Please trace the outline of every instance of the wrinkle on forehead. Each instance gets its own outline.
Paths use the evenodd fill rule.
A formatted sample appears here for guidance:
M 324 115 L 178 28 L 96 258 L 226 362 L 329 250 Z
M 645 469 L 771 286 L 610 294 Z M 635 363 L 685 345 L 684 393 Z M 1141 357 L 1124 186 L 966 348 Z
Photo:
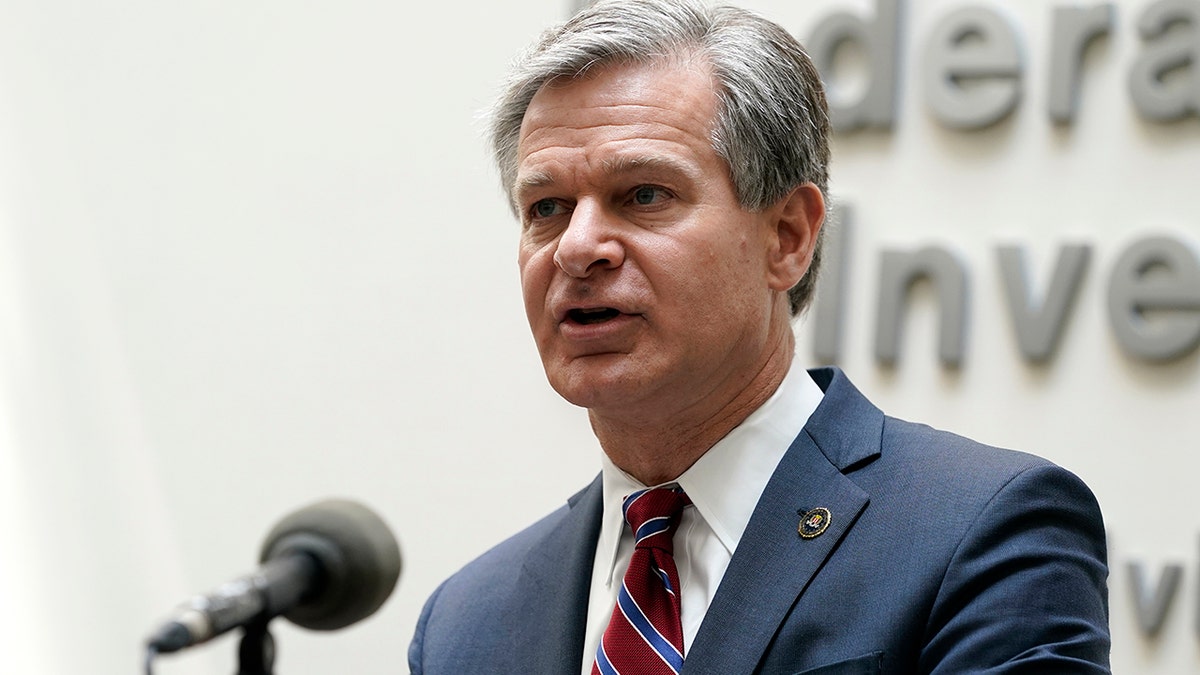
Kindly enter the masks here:
M 541 117 L 551 117 L 560 109 L 607 108 L 615 115 L 625 108 L 643 108 L 678 114 L 677 110 L 667 106 L 652 104 L 645 100 L 653 96 L 643 96 L 644 102 L 636 103 L 629 100 L 631 94 L 637 92 L 649 93 L 661 87 L 660 75 L 687 72 L 701 74 L 708 86 L 705 90 L 715 105 L 719 101 L 719 88 L 708 59 L 694 48 L 647 61 L 617 60 L 600 64 L 574 76 L 563 75 L 547 81 L 535 94 L 526 110 L 519 135 L 519 142 L 523 141 L 543 123 Z M 606 88 L 588 90 L 588 97 L 562 101 L 557 106 L 546 106 L 545 97 L 610 75 L 625 83 L 635 79 L 641 85 L 639 89 L 621 88 L 617 91 Z M 711 110 L 692 110 L 692 114 L 697 117 L 711 113 L 702 123 L 710 131 L 716 121 L 716 106 Z M 560 123 L 552 126 L 568 129 L 585 128 Z M 626 71 L 626 75 L 612 76 L 618 71 Z

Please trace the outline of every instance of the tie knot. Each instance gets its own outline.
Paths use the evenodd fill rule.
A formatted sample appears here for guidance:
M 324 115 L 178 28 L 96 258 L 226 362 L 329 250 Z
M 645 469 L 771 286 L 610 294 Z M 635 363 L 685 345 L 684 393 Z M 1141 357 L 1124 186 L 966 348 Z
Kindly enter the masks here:
M 692 502 L 679 487 L 661 487 L 636 492 L 625 498 L 623 507 L 625 518 L 634 532 L 635 544 L 636 548 L 651 547 L 672 551 L 672 537 L 679 523 L 681 514 L 684 508 Z

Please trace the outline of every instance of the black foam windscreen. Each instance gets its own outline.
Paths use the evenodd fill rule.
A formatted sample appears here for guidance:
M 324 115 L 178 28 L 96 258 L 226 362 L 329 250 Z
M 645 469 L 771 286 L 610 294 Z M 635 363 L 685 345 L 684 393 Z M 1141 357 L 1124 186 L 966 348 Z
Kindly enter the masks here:
M 386 600 L 394 588 L 401 570 L 401 557 L 397 542 L 391 531 L 378 515 L 359 503 L 342 499 L 328 499 L 305 507 L 285 517 L 268 534 L 261 549 L 260 563 L 299 553 L 311 556 L 316 563 L 317 580 L 295 605 L 285 611 L 283 616 L 297 625 L 314 630 L 336 630 L 354 623 L 374 613 Z

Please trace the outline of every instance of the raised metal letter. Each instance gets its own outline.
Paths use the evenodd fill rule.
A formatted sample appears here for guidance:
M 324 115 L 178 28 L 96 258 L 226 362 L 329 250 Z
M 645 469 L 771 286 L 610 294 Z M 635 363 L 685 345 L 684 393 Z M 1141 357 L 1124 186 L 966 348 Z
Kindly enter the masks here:
M 999 246 L 997 250 L 1009 311 L 1016 333 L 1019 348 L 1025 358 L 1032 362 L 1045 362 L 1055 351 L 1073 307 L 1090 258 L 1091 249 L 1090 245 L 1067 245 L 1060 250 L 1053 277 L 1040 303 L 1034 296 L 1028 276 L 1023 249 L 1016 246 Z
M 846 306 L 846 282 L 852 226 L 853 209 L 849 203 L 840 202 L 834 212 L 834 222 L 826 221 L 822 256 L 823 260 L 812 322 L 814 326 L 813 353 L 816 360 L 823 365 L 837 363 L 840 358 Z
M 874 20 L 870 21 L 850 12 L 840 11 L 826 17 L 817 24 L 806 43 L 806 48 L 826 83 L 829 94 L 829 104 L 832 128 L 840 132 L 868 128 L 891 129 L 895 118 L 895 109 L 899 34 L 898 0 L 877 0 Z M 866 52 L 869 71 L 868 83 L 859 100 L 848 100 L 839 93 L 833 66 L 837 50 L 848 43 L 854 43 Z
M 900 328 L 911 288 L 918 280 L 927 279 L 932 283 L 938 296 L 941 311 L 939 327 L 939 357 L 944 366 L 957 368 L 961 363 L 965 345 L 967 269 L 952 253 L 943 248 L 930 246 L 915 252 L 884 250 L 881 256 L 881 269 L 875 345 L 876 360 L 885 365 L 894 365 L 897 358 Z
M 1109 286 L 1108 300 L 1110 321 L 1118 342 L 1131 356 L 1149 361 L 1166 361 L 1184 356 L 1200 345 L 1200 263 L 1194 251 L 1178 240 L 1162 237 L 1154 237 L 1137 241 L 1122 253 L 1114 267 Z
M 1078 108 L 1083 56 L 1088 45 L 1094 40 L 1110 32 L 1115 14 L 1114 6 L 1111 2 L 1086 8 L 1077 6 L 1061 6 L 1054 9 L 1053 28 L 1052 33 L 1048 104 L 1049 117 L 1056 123 L 1068 124 L 1074 120 Z
M 959 129 L 979 129 L 1000 121 L 1015 109 L 1021 94 L 1022 57 L 1015 28 L 995 10 L 980 6 L 968 6 L 951 12 L 938 22 L 928 43 L 923 76 L 926 101 L 933 114 L 945 125 Z
M 1200 3 L 1196 0 L 1160 0 L 1147 8 L 1138 21 L 1138 30 L 1146 44 L 1143 51 L 1131 67 L 1129 84 L 1132 99 L 1140 113 L 1151 120 L 1166 121 L 1181 119 L 1191 114 L 1200 114 Z
M 1147 637 L 1154 637 L 1160 632 L 1169 609 L 1177 593 L 1183 572 L 1182 565 L 1171 564 L 1164 567 L 1152 596 L 1148 591 L 1144 578 L 1145 574 L 1141 564 L 1137 562 L 1129 562 L 1126 567 L 1130 576 L 1139 629 Z

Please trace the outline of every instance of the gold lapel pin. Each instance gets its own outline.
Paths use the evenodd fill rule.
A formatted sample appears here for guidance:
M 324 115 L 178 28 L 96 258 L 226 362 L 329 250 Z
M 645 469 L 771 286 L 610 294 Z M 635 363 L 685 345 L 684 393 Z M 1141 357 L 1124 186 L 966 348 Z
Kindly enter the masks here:
M 801 518 L 798 529 L 800 536 L 806 539 L 814 538 L 825 532 L 831 521 L 831 513 L 827 508 L 819 507 L 806 511 L 800 512 Z

